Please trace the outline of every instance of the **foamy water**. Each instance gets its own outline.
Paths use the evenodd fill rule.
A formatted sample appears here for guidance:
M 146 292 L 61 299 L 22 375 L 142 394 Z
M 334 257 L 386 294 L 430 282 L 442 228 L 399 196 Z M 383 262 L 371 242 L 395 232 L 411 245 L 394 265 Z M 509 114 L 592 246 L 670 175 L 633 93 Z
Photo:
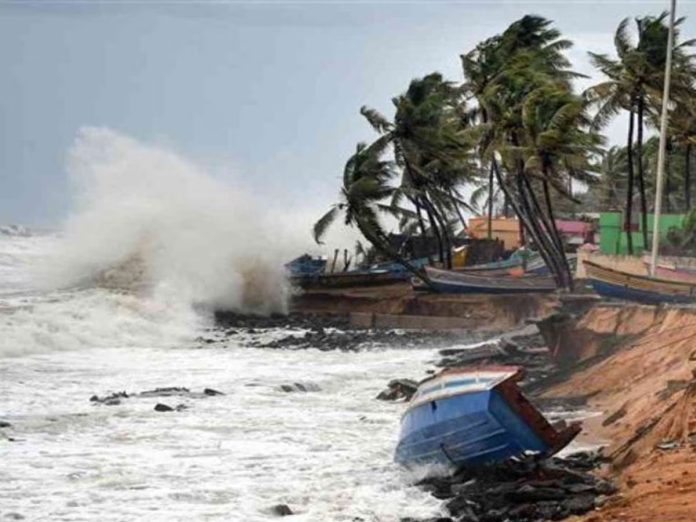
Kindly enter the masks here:
M 140 296 L 99 288 L 36 291 L 31 284 L 32 265 L 46 259 L 59 239 L 54 236 L 16 237 L 0 236 L 3 276 L 0 295 L 0 418 L 14 425 L 1 431 L 16 441 L 0 440 L 0 518 L 17 512 L 28 520 L 163 520 L 199 520 L 258 521 L 272 519 L 271 506 L 285 502 L 297 513 L 293 521 L 395 521 L 404 516 L 425 517 L 439 514 L 442 503 L 411 485 L 414 480 L 391 462 L 403 405 L 373 399 L 393 377 L 419 377 L 435 354 L 433 350 L 378 349 L 356 353 L 246 349 L 232 340 L 202 346 L 194 339 L 209 334 L 210 322 L 176 300 L 153 296 Z M 182 386 L 198 391 L 211 386 L 226 395 L 202 398 L 130 398 L 113 407 L 89 402 L 90 395 L 124 390 L 136 392 L 165 386 Z M 280 384 L 306 381 L 318 385 L 320 391 L 289 393 L 279 390 Z M 189 405 L 183 412 L 159 413 L 152 409 L 157 402 Z

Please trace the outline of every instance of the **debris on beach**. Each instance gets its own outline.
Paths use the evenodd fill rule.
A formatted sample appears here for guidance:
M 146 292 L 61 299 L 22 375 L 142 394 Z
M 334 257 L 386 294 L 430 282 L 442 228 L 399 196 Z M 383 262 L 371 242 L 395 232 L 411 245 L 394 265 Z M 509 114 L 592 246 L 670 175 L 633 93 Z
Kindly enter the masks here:
M 463 469 L 448 477 L 431 477 L 420 481 L 418 485 L 430 492 L 435 497 L 446 501 L 446 508 L 453 520 L 461 522 L 503 522 L 507 521 L 526 522 L 537 522 L 547 520 L 560 520 L 572 515 L 581 515 L 603 505 L 609 497 L 617 492 L 617 487 L 610 481 L 595 476 L 588 472 L 606 461 L 600 453 L 582 452 L 563 458 L 540 459 L 535 456 L 527 456 L 472 469 Z

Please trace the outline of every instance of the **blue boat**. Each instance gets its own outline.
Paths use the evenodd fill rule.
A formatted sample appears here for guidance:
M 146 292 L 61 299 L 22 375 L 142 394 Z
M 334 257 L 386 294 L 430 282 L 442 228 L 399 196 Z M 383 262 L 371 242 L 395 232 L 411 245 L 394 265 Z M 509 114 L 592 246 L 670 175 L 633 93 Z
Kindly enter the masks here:
M 580 425 L 575 423 L 558 432 L 521 393 L 515 382 L 523 376 L 520 368 L 509 366 L 488 366 L 474 369 L 466 368 L 447 369 L 422 382 L 402 418 L 400 438 L 394 458 L 400 464 L 410 466 L 436 463 L 453 466 L 476 466 L 500 461 L 529 452 L 551 455 L 566 446 L 580 431 Z
M 319 274 L 324 272 L 327 262 L 325 258 L 313 257 L 308 254 L 300 256 L 285 264 L 285 268 L 289 271 L 292 276 L 305 276 Z
M 696 284 L 681 281 L 655 278 L 643 275 L 633 274 L 605 267 L 589 261 L 584 261 L 587 276 L 594 290 L 603 297 L 634 301 L 649 304 L 674 303 L 696 303 Z

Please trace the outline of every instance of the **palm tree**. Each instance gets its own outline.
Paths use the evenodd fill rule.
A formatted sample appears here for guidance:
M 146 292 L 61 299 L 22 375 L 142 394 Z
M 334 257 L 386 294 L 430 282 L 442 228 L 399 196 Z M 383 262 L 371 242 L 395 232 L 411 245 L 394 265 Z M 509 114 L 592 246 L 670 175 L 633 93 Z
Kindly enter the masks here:
M 439 73 L 433 73 L 422 78 L 413 80 L 405 93 L 392 100 L 396 110 L 393 123 L 374 110 L 363 107 L 361 112 L 376 131 L 393 146 L 395 163 L 401 172 L 401 180 L 398 188 L 393 195 L 393 207 L 400 208 L 401 200 L 406 199 L 413 205 L 423 237 L 431 229 L 438 243 L 440 262 L 451 268 L 452 232 L 453 217 L 457 217 L 464 223 L 458 207 L 470 208 L 460 193 L 460 186 L 475 172 L 470 156 L 470 147 L 465 131 L 467 119 L 459 91 L 443 79 Z M 425 222 L 424 213 L 427 217 L 427 228 Z
M 570 64 L 562 52 L 572 44 L 568 41 L 561 39 L 558 31 L 550 27 L 550 21 L 537 16 L 526 16 L 513 24 L 503 33 L 498 41 L 502 65 L 481 96 L 479 103 L 485 110 L 489 121 L 486 128 L 484 154 L 491 162 L 497 182 L 520 220 L 521 226 L 532 237 L 547 265 L 551 270 L 559 287 L 572 288 L 572 277 L 568 270 L 562 244 L 549 210 L 549 204 L 544 211 L 540 202 L 540 187 L 531 171 L 526 168 L 530 138 L 525 127 L 525 107 L 529 108 L 529 97 L 537 96 L 539 108 L 542 92 L 570 93 L 570 80 L 578 75 L 569 70 Z M 556 189 L 558 179 L 548 169 L 543 178 Z M 573 169 L 565 168 L 565 176 L 575 175 Z
M 670 117 L 670 134 L 673 140 L 683 153 L 684 157 L 684 169 L 683 173 L 684 185 L 684 210 L 688 212 L 691 208 L 691 187 L 690 164 L 692 147 L 696 142 L 696 102 L 693 101 L 696 93 L 691 94 L 693 95 L 685 99 L 677 101 L 676 110 L 674 110 Z
M 608 79 L 588 89 L 585 94 L 588 100 L 598 108 L 595 120 L 596 126 L 602 126 L 622 110 L 629 111 L 628 134 L 627 138 L 628 174 L 624 225 L 629 253 L 633 253 L 632 235 L 631 231 L 634 173 L 634 166 L 637 160 L 637 177 L 641 208 L 641 225 L 644 245 L 648 245 L 647 214 L 647 203 L 643 156 L 643 133 L 646 117 L 656 114 L 661 101 L 668 31 L 666 23 L 667 12 L 656 17 L 648 16 L 635 18 L 637 37 L 635 44 L 628 33 L 629 18 L 622 20 L 615 33 L 614 43 L 618 59 L 614 60 L 603 54 L 589 53 L 592 62 Z M 675 95 L 679 96 L 690 83 L 693 72 L 690 63 L 690 59 L 684 52 L 685 47 L 694 43 L 689 40 L 675 47 L 672 80 Z M 633 151 L 634 131 L 637 124 L 637 138 L 635 156 Z M 676 24 L 680 24 L 684 19 L 679 19 Z
M 535 90 L 526 98 L 523 108 L 523 117 L 524 139 L 522 147 L 526 174 L 540 183 L 543 190 L 546 218 L 542 220 L 549 236 L 554 240 L 568 284 L 573 284 L 569 266 L 563 252 L 564 248 L 556 226 L 551 193 L 551 188 L 563 198 L 574 200 L 570 190 L 572 178 L 594 183 L 596 167 L 591 161 L 591 157 L 599 152 L 600 138 L 597 134 L 589 131 L 590 122 L 586 114 L 586 106 L 583 100 L 565 88 L 552 83 L 548 83 Z
M 388 205 L 381 203 L 393 194 L 394 189 L 389 183 L 394 176 L 393 164 L 383 159 L 384 153 L 389 143 L 387 139 L 381 138 L 369 146 L 363 143 L 358 144 L 354 153 L 344 167 L 340 201 L 332 206 L 313 226 L 313 237 L 319 245 L 328 228 L 342 214 L 345 225 L 357 227 L 365 238 L 379 251 L 401 264 L 415 275 L 427 282 L 423 274 L 395 251 L 389 243 L 387 235 L 380 222 L 380 213 L 393 213 L 393 209 Z

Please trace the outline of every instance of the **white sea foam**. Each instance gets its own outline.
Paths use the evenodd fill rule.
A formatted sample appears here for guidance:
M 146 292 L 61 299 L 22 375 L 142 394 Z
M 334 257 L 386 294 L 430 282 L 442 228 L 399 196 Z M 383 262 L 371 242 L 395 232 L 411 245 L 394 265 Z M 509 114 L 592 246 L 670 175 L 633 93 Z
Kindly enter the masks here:
M 92 349 L 30 356 L 19 359 L 0 359 L 0 416 L 15 426 L 6 432 L 18 441 L 4 446 L 0 480 L 1 513 L 18 512 L 28 520 L 115 521 L 151 521 L 206 520 L 259 522 L 273 519 L 271 506 L 286 502 L 297 514 L 291 519 L 305 522 L 348 521 L 396 522 L 402 517 L 426 517 L 438 514 L 442 503 L 412 485 L 413 477 L 405 476 L 392 461 L 402 404 L 378 401 L 373 398 L 393 376 L 419 376 L 432 350 L 383 350 L 358 353 L 248 349 L 230 343 L 226 348 L 186 349 Z M 123 390 L 140 391 L 160 386 L 186 386 L 196 391 L 209 386 L 227 394 L 203 399 L 172 398 L 126 399 L 118 407 L 90 404 L 89 395 Z M 278 385 L 295 381 L 316 383 L 321 390 L 307 393 L 284 393 Z M 157 400 L 174 405 L 182 401 L 191 407 L 181 412 L 157 413 L 152 410 Z
M 81 130 L 69 154 L 68 167 L 76 189 L 76 210 L 67 222 L 59 252 L 44 276 L 44 283 L 59 286 L 98 280 L 108 271 L 131 271 L 129 275 L 154 288 L 155 293 L 164 287 L 170 296 L 175 291 L 184 301 L 261 313 L 286 310 L 288 287 L 282 262 L 297 246 L 278 239 L 264 212 L 244 193 L 214 179 L 198 166 L 167 149 L 142 143 L 105 128 L 86 128 Z

